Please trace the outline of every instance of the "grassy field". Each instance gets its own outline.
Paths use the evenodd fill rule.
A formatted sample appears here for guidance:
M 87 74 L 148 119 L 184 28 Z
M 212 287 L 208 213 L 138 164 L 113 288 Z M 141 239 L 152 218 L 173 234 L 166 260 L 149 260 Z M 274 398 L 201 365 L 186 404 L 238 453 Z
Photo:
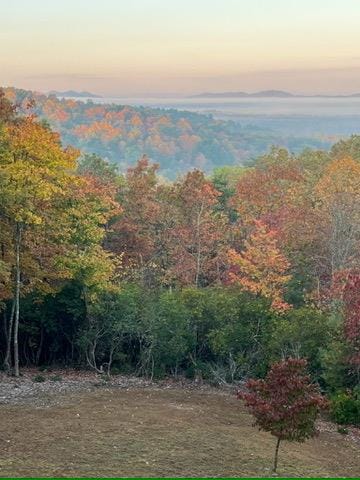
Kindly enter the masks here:
M 43 407 L 27 405 L 1 405 L 0 476 L 200 476 L 269 476 L 275 442 L 275 438 L 252 427 L 252 419 L 245 411 L 240 401 L 230 395 L 214 392 L 190 391 L 179 388 L 163 389 L 150 387 L 129 389 L 101 389 L 92 392 L 68 394 L 60 404 Z M 355 477 L 360 475 L 360 444 L 338 433 L 333 425 L 324 422 L 319 437 L 304 444 L 284 443 L 280 448 L 279 476 L 350 476 Z

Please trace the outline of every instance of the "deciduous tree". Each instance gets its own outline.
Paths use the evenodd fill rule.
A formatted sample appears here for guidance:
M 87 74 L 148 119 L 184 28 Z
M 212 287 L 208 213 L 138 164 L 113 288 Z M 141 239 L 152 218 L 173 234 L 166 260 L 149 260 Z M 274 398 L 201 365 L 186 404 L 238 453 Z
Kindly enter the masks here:
M 249 380 L 246 385 L 247 391 L 239 393 L 239 398 L 243 399 L 246 406 L 255 418 L 255 424 L 262 430 L 268 431 L 277 438 L 274 460 L 273 471 L 277 471 L 279 444 L 284 440 L 302 442 L 316 434 L 315 421 L 320 410 L 326 407 L 327 403 L 315 385 L 311 383 L 310 379 L 306 372 L 307 360 L 290 358 L 273 365 L 265 379 L 257 380 Z
M 286 258 L 281 252 L 277 245 L 276 230 L 271 230 L 261 221 L 255 221 L 255 226 L 254 230 L 244 245 L 244 250 L 239 253 L 231 248 L 228 253 L 228 260 L 230 264 L 229 278 L 231 283 L 237 283 L 246 290 L 262 296 L 271 300 L 273 308 L 279 311 L 290 307 L 283 299 L 284 287 L 291 277 L 287 272 L 290 268 L 290 264 Z

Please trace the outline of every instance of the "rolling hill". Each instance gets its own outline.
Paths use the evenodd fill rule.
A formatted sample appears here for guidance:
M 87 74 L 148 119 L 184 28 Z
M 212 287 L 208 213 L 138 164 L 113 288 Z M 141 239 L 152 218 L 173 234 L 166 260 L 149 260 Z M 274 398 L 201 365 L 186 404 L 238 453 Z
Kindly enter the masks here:
M 35 100 L 31 111 L 48 122 L 60 134 L 64 144 L 70 144 L 86 152 L 95 153 L 118 165 L 123 170 L 135 163 L 141 155 L 146 154 L 154 161 L 159 163 L 161 173 L 171 179 L 194 167 L 210 172 L 216 167 L 227 165 L 240 165 L 245 164 L 255 157 L 266 152 L 272 144 L 285 146 L 294 151 L 298 151 L 305 147 L 319 148 L 329 146 L 314 138 L 305 138 L 282 135 L 278 133 L 251 125 L 243 125 L 235 121 L 227 121 L 216 119 L 210 114 L 200 114 L 188 111 L 124 105 L 106 104 L 98 104 L 90 100 L 84 101 L 67 98 L 59 98 L 55 95 L 46 95 L 35 92 L 13 88 L 4 88 L 6 96 L 24 111 L 28 111 L 29 100 Z

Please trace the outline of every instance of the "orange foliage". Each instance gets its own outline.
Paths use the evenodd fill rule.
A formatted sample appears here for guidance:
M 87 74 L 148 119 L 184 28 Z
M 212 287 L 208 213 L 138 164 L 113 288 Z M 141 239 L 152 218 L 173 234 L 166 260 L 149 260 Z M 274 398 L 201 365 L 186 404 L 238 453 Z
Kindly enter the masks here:
M 290 269 L 290 264 L 277 246 L 276 232 L 268 228 L 265 224 L 260 221 L 255 221 L 255 229 L 246 242 L 245 240 L 245 249 L 239 253 L 232 249 L 229 250 L 228 255 L 229 262 L 232 267 L 229 273 L 229 278 L 232 283 L 237 283 L 250 292 L 261 295 L 272 300 L 272 307 L 277 310 L 284 310 L 290 307 L 283 299 L 284 286 L 292 277 L 286 273 Z
M 184 150 L 189 151 L 193 150 L 197 144 L 202 140 L 199 136 L 193 135 L 184 134 L 179 137 L 179 141 L 181 146 Z
M 85 138 L 98 137 L 103 141 L 107 141 L 111 140 L 120 135 L 121 131 L 120 129 L 112 126 L 111 124 L 104 121 L 97 121 L 89 125 L 83 124 L 78 126 L 73 129 L 73 133 L 77 136 L 81 138 Z
M 241 177 L 238 183 L 235 197 L 233 203 L 244 223 L 251 223 L 253 219 L 260 219 L 267 223 L 269 226 L 279 228 L 283 207 L 287 205 L 287 199 L 293 185 L 303 181 L 303 177 L 299 168 L 294 162 L 281 162 L 277 163 L 273 163 L 262 168 L 256 168 L 251 170 Z
M 130 124 L 135 127 L 140 127 L 144 124 L 143 123 L 139 115 L 135 114 L 136 115 L 133 115 L 130 121 Z

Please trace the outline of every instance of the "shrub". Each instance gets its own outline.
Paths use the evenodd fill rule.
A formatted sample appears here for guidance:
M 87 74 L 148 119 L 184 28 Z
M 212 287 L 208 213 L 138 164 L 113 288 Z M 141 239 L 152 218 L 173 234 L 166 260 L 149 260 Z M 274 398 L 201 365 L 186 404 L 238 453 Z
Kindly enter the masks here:
M 272 360 L 275 361 L 283 357 L 297 357 L 307 358 L 309 365 L 309 370 L 315 380 L 320 380 L 323 371 L 323 367 L 321 363 L 321 354 L 324 348 L 328 346 L 333 329 L 326 315 L 318 310 L 307 307 L 303 307 L 298 309 L 292 309 L 285 314 L 275 318 L 272 324 L 272 330 L 268 345 L 269 354 Z
M 119 375 L 123 372 L 122 371 L 120 368 L 116 367 L 112 367 L 110 372 L 112 376 L 113 375 Z
M 51 371 L 51 367 L 44 365 L 42 365 L 37 369 L 41 372 L 49 372 Z
M 347 391 L 345 392 L 341 392 L 332 397 L 331 402 L 330 410 L 332 418 L 339 424 L 350 424 L 358 426 L 360 425 L 360 395 L 355 392 Z
M 50 381 L 55 382 L 61 382 L 63 380 L 61 376 L 59 375 L 54 375 L 50 377 Z
M 33 377 L 33 382 L 40 383 L 45 382 L 46 380 L 46 379 L 43 375 L 39 374 L 37 374 L 37 375 Z

